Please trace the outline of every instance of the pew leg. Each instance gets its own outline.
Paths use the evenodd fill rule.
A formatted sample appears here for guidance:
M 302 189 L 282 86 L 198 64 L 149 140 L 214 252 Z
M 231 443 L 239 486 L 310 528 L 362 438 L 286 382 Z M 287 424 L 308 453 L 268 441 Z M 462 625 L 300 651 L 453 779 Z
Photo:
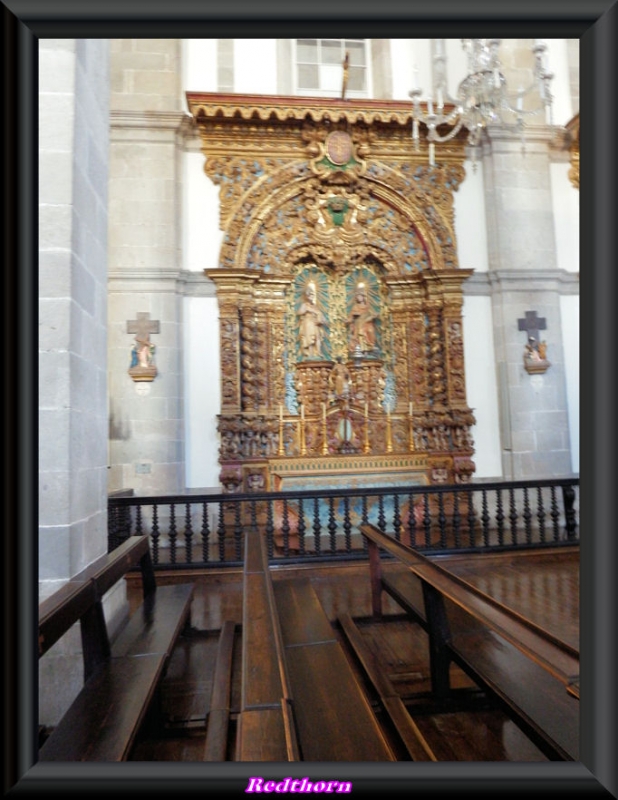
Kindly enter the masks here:
M 378 546 L 372 541 L 368 539 L 368 556 L 370 572 L 371 599 L 373 616 L 378 619 L 382 617 L 382 605 L 381 562 Z
M 445 700 L 451 693 L 450 681 L 450 656 L 448 650 L 448 642 L 450 638 L 450 634 L 442 597 L 435 589 L 423 582 L 423 595 L 428 627 L 430 658 L 430 671 L 433 697 L 437 700 Z

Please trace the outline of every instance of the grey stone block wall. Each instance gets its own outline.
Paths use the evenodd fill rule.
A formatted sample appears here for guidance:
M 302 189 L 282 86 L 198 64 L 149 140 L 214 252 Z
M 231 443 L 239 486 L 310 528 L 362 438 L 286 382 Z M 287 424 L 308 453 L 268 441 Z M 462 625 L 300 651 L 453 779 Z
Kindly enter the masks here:
M 503 405 L 502 444 L 503 476 L 508 479 L 560 476 L 571 474 L 571 462 L 564 353 L 562 339 L 560 301 L 561 293 L 573 291 L 573 284 L 557 266 L 556 244 L 552 213 L 549 134 L 540 129 L 531 135 L 528 131 L 524 154 L 520 138 L 505 131 L 490 131 L 491 141 L 485 147 L 484 168 L 489 256 L 488 284 L 491 296 L 497 373 L 502 376 L 501 399 Z M 548 342 L 547 357 L 551 365 L 544 374 L 528 374 L 524 366 L 523 356 L 528 334 L 519 330 L 518 322 L 528 311 L 534 311 L 546 321 L 546 329 L 540 332 L 540 338 Z
M 182 305 L 177 283 L 180 269 L 182 158 L 183 147 L 181 99 L 180 40 L 115 40 L 111 47 L 111 108 L 108 321 L 109 435 L 109 490 L 132 489 L 143 494 L 180 491 L 185 487 L 182 332 Z M 135 336 L 127 331 L 127 321 L 136 319 L 139 312 L 149 313 L 149 319 L 159 323 L 159 332 L 151 335 L 157 374 L 152 382 L 135 383 L 128 373 Z
M 40 595 L 42 599 L 107 549 L 107 199 L 109 128 L 109 42 L 105 40 L 40 40 L 39 68 L 40 110 L 39 190 L 39 561 Z M 64 638 L 40 663 L 40 723 L 53 725 L 81 685 L 79 638 L 72 634 Z

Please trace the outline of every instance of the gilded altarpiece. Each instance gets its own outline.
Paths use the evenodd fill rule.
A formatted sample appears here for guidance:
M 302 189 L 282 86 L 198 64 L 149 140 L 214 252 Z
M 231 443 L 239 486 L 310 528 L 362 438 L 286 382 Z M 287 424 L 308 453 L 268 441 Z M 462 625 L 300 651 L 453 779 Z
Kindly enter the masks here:
M 462 140 L 441 147 L 441 163 L 429 167 L 425 144 L 415 153 L 410 138 L 411 119 L 407 104 L 383 101 L 327 101 L 296 98 L 188 93 L 187 101 L 201 138 L 206 174 L 220 189 L 220 223 L 224 236 L 218 268 L 205 270 L 216 286 L 220 315 L 222 406 L 219 418 L 221 481 L 229 492 L 320 486 L 332 479 L 339 485 L 378 485 L 382 482 L 461 483 L 469 481 L 474 470 L 471 428 L 475 420 L 466 400 L 462 328 L 462 284 L 471 271 L 458 268 L 452 198 L 464 176 Z

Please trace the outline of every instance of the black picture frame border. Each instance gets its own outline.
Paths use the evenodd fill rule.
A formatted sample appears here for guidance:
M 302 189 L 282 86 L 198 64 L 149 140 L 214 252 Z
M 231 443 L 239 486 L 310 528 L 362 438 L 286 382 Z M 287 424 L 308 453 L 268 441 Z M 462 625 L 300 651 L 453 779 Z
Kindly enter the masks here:
M 586 797 L 616 796 L 616 542 L 611 522 L 614 515 L 616 434 L 614 377 L 616 330 L 613 305 L 616 294 L 616 158 L 615 154 L 617 9 L 615 0 L 455 0 L 358 2 L 339 6 L 320 0 L 304 7 L 279 0 L 228 0 L 223 4 L 193 0 L 3 0 L 5 115 L 4 119 L 5 191 L 4 349 L 5 361 L 5 523 L 4 542 L 5 720 L 4 793 L 31 796 L 53 794 L 107 794 L 121 790 L 160 794 L 234 794 L 245 791 L 250 776 L 259 775 L 269 779 L 309 776 L 310 780 L 352 780 L 354 795 L 371 793 L 486 796 L 535 794 Z M 581 68 L 581 217 L 582 311 L 587 335 L 586 356 L 581 365 L 582 407 L 582 470 L 580 493 L 582 580 L 581 625 L 582 673 L 582 725 L 581 762 L 538 764 L 455 763 L 425 764 L 213 764 L 157 762 L 36 764 L 37 472 L 37 189 L 37 42 L 39 38 L 177 37 L 267 37 L 309 35 L 326 27 L 329 35 L 376 36 L 419 38 L 434 35 L 488 35 L 580 38 Z

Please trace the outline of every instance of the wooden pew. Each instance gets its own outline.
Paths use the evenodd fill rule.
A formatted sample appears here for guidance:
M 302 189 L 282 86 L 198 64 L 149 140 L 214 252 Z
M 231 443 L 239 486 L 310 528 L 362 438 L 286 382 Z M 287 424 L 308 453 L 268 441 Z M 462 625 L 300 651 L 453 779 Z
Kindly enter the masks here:
M 255 527 L 246 532 L 244 546 L 241 693 L 241 707 L 237 726 L 236 761 L 300 761 L 286 667 L 268 565 L 268 559 L 264 537 Z
M 236 755 L 237 761 L 355 761 L 396 760 L 363 690 L 360 686 L 314 590 L 307 580 L 273 579 L 269 566 L 265 538 L 257 529 L 251 529 L 246 533 L 243 584 L 243 606 L 241 712 L 239 716 Z
M 427 630 L 429 638 L 432 690 L 436 700 L 447 700 L 452 694 L 449 674 L 450 662 L 456 663 L 480 686 L 499 702 L 506 712 L 551 760 L 579 760 L 579 705 L 572 687 L 578 685 L 579 655 L 577 651 L 416 551 L 400 543 L 369 523 L 359 528 L 368 541 L 373 614 L 380 617 L 382 592 L 388 593 Z M 406 572 L 390 575 L 383 571 L 380 550 L 386 551 L 407 567 Z
M 309 580 L 305 578 L 291 579 L 274 579 L 273 585 L 289 673 L 291 693 L 301 752 L 303 761 L 393 761 L 397 759 L 380 725 L 364 690 L 359 683 L 329 620 Z
M 148 714 L 156 711 L 155 698 L 174 646 L 184 626 L 189 624 L 194 585 L 186 584 L 157 587 L 154 574 L 147 536 L 131 537 L 113 551 L 102 556 L 39 605 L 39 657 L 43 656 L 75 623 L 80 622 L 84 669 L 84 685 L 70 707 L 39 750 L 39 761 L 127 761 L 139 731 Z M 110 642 L 103 610 L 103 599 L 107 591 L 138 564 L 142 573 L 143 601 L 114 642 Z

